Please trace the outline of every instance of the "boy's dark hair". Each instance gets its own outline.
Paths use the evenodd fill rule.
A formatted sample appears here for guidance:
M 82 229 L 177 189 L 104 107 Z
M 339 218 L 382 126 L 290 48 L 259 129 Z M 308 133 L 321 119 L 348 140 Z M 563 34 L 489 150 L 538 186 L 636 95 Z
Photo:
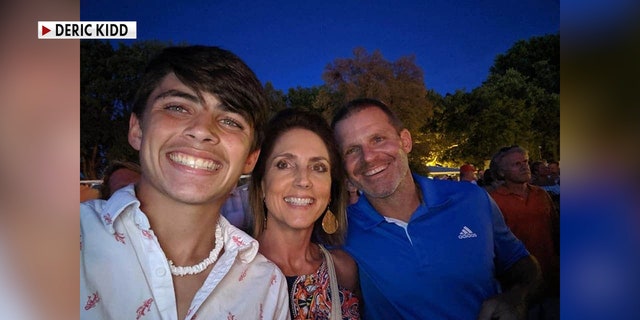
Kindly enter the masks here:
M 263 140 L 263 129 L 268 117 L 268 101 L 262 85 L 252 70 L 237 56 L 231 52 L 218 47 L 208 46 L 180 46 L 166 48 L 149 62 L 142 77 L 140 86 L 135 97 L 132 112 L 142 121 L 150 94 L 160 83 L 167 74 L 174 73 L 179 80 L 196 92 L 202 100 L 202 93 L 210 93 L 216 96 L 226 108 L 243 116 L 254 129 L 254 139 L 251 150 L 258 150 Z

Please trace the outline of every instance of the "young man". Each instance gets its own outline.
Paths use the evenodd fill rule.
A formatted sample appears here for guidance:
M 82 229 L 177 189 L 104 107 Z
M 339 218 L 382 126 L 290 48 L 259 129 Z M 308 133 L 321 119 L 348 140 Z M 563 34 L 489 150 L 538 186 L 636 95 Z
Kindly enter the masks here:
M 508 229 L 498 208 L 485 191 L 472 185 L 449 181 L 428 179 L 410 172 L 408 158 L 412 145 L 411 134 L 403 126 L 395 114 L 382 102 L 371 99 L 361 99 L 352 101 L 337 111 L 331 123 L 343 155 L 346 170 L 351 181 L 364 194 L 348 211 L 348 230 L 345 249 L 357 261 L 364 306 L 364 319 L 512 319 L 525 317 L 527 299 L 540 280 L 540 268 L 522 244 Z M 496 276 L 503 280 L 504 290 L 500 292 Z
M 258 242 L 230 224 L 219 212 L 222 205 L 242 174 L 252 170 L 258 156 L 267 110 L 267 103 L 261 84 L 250 69 L 233 53 L 214 47 L 192 46 L 167 48 L 148 65 L 136 97 L 130 121 L 129 142 L 139 153 L 142 172 L 139 182 L 116 191 L 108 201 L 98 200 L 81 204 L 81 319 L 88 319 L 223 319 L 289 318 L 286 281 L 277 267 L 258 252 Z

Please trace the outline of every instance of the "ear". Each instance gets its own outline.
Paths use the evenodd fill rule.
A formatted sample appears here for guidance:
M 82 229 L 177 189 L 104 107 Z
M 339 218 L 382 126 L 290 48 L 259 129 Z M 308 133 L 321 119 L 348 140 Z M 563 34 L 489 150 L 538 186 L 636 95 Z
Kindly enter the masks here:
M 260 149 L 259 149 L 250 153 L 247 158 L 242 172 L 244 174 L 249 174 L 251 173 L 255 166 L 260 153 Z
M 411 134 L 407 129 L 403 129 L 400 133 L 400 138 L 404 152 L 408 154 L 412 149 L 412 139 Z
M 138 117 L 134 113 L 133 112 L 130 117 L 129 125 L 128 140 L 130 144 L 134 149 L 139 151 L 141 146 L 142 135 L 142 131 Z

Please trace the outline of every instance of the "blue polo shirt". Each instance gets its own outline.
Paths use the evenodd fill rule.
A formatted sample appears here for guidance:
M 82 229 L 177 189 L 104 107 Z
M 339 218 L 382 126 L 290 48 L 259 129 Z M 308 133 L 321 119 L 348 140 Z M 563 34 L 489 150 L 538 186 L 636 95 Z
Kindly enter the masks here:
M 484 190 L 476 185 L 444 180 L 433 180 L 417 175 L 413 175 L 423 194 L 423 202 L 413 214 L 405 229 L 397 224 L 389 221 L 375 211 L 364 195 L 348 209 L 348 232 L 344 249 L 357 261 L 364 304 L 363 319 L 476 319 L 483 301 L 499 292 L 499 284 L 494 277 L 520 259 L 529 255 L 522 242 L 515 237 L 506 225 L 498 207 Z

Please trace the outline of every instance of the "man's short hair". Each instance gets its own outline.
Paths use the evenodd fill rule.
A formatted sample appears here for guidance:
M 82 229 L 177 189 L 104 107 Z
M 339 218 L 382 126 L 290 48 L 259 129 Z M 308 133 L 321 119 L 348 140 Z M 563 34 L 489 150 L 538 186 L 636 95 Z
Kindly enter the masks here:
M 402 121 L 398 117 L 385 103 L 379 100 L 370 98 L 358 98 L 350 101 L 335 112 L 331 122 L 331 126 L 334 130 L 337 122 L 344 120 L 353 114 L 364 109 L 372 107 L 377 108 L 384 112 L 387 116 L 391 125 L 395 128 L 398 133 L 404 128 Z
M 490 163 L 490 168 L 494 179 L 499 181 L 504 180 L 504 176 L 502 172 L 503 171 L 502 167 L 503 165 L 502 161 L 505 156 L 512 153 L 518 153 L 528 155 L 528 151 L 520 146 L 518 145 L 513 145 L 501 148 L 498 152 L 494 154 Z

